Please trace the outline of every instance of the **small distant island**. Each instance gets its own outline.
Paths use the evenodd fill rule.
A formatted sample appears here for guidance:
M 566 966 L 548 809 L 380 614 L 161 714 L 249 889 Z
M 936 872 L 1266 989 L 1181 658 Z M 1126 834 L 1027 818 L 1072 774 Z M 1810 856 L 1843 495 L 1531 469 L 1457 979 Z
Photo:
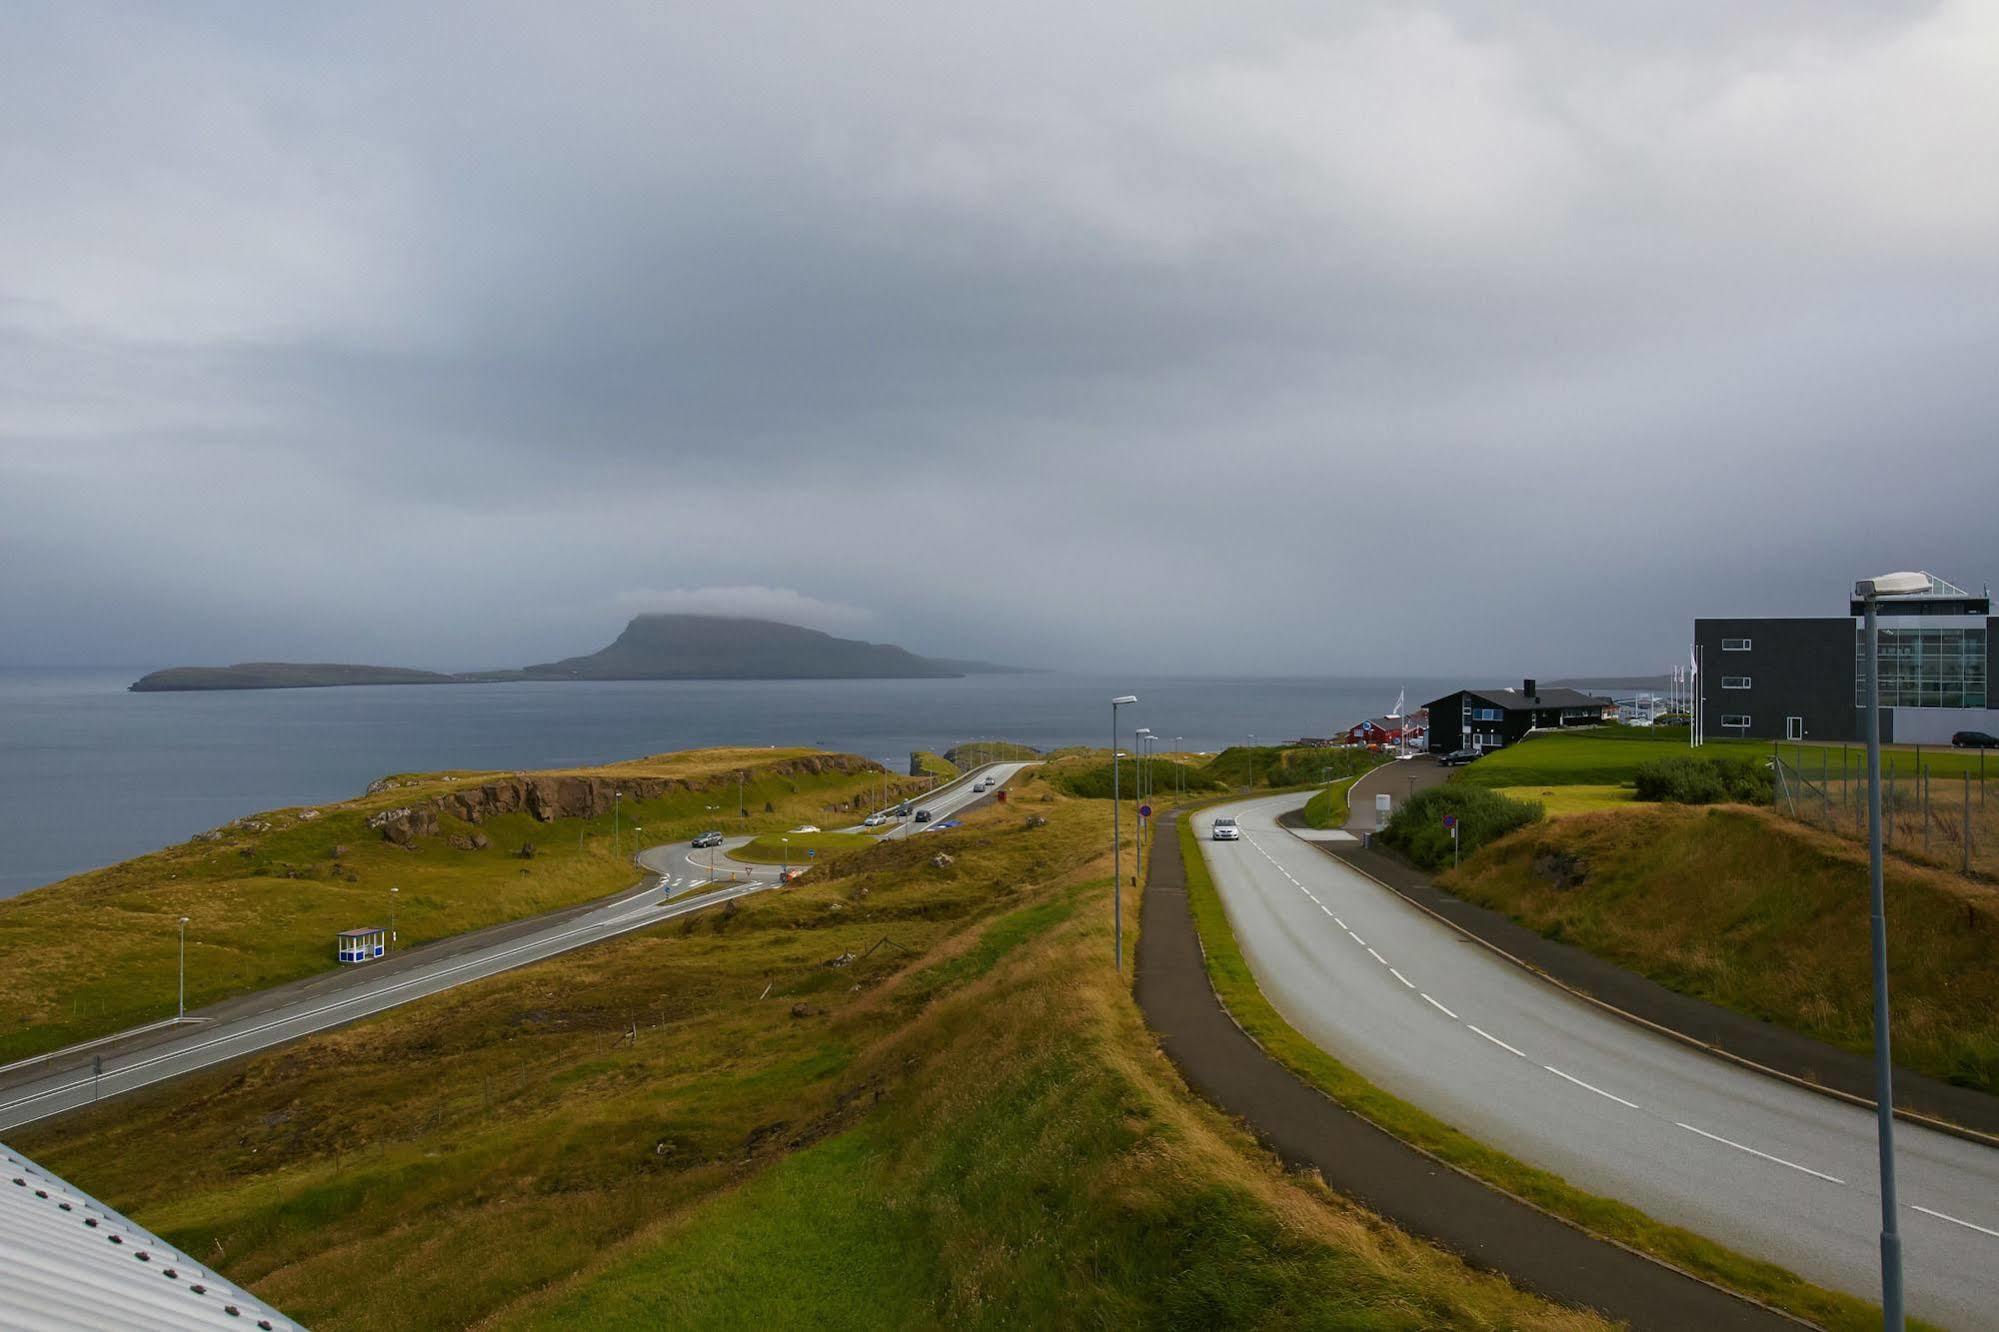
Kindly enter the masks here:
M 634 617 L 615 641 L 595 653 L 517 669 L 446 673 L 395 667 L 326 663 L 253 662 L 211 667 L 177 667 L 149 673 L 128 687 L 133 693 L 304 688 L 399 684 L 441 685 L 521 681 L 864 679 L 952 678 L 966 675 L 1023 673 L 1023 669 L 980 662 L 923 657 L 898 646 L 841 638 L 804 627 L 758 619 L 696 614 L 647 614 Z

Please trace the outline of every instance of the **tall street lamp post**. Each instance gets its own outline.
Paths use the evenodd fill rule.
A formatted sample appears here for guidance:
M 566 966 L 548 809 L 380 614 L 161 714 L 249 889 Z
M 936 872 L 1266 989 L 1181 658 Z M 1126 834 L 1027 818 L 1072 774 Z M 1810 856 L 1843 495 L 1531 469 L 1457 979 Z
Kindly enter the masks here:
M 390 888 L 391 902 L 391 944 L 396 943 L 399 939 L 397 928 L 397 907 L 399 892 L 399 887 L 393 886 Z
M 185 1010 L 185 930 L 190 918 L 184 915 L 179 918 L 179 979 L 178 983 L 177 1022 L 184 1020 Z
M 1877 1130 L 1882 1227 L 1880 1235 L 1883 1327 L 1895 1332 L 1904 1326 L 1901 1244 L 1898 1230 L 1893 1135 L 1893 1103 L 1883 861 L 1877 603 L 1880 598 L 1921 594 L 1930 590 L 1929 579 L 1921 573 L 1899 572 L 1856 582 L 1854 592 L 1864 605 L 1865 676 L 1871 930 L 1876 1070 Z
M 1127 705 L 1134 705 L 1139 701 L 1137 696 L 1126 695 L 1114 698 L 1111 703 L 1113 717 L 1111 755 L 1113 771 L 1113 877 L 1114 899 L 1114 965 L 1121 974 L 1122 966 L 1121 928 L 1122 924 L 1121 897 L 1121 794 L 1119 785 L 1118 720 L 1118 708 Z

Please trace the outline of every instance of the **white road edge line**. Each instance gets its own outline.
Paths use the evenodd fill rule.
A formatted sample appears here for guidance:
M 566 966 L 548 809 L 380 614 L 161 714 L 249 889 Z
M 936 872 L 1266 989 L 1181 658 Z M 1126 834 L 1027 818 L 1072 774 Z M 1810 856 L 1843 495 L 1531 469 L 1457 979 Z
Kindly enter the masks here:
M 1522 1058 L 1526 1058 L 1525 1053 L 1510 1045 L 1473 1024 L 1466 1023 L 1467 1028 L 1494 1044 Z
M 1910 1204 L 1912 1210 L 1999 1239 L 1999 1230 L 1994 1230 L 1918 1205 Z
M 1414 989 L 1413 983 L 1409 981 L 1406 977 L 1395 968 L 1391 966 L 1389 969 L 1392 975 L 1406 987 Z
M 1544 1065 L 1545 1070 L 1576 1085 L 1634 1110 L 1641 1109 L 1638 1105 L 1622 1098 L 1553 1067 Z
M 1439 1011 L 1454 1020 L 1460 1020 L 1456 1014 L 1426 993 L 1421 993 L 1421 997 Z
M 1838 1185 L 1846 1185 L 1844 1180 L 1769 1154 L 1684 1123 L 1675 1121 L 1676 1126 L 1757 1157 L 1779 1164 Z

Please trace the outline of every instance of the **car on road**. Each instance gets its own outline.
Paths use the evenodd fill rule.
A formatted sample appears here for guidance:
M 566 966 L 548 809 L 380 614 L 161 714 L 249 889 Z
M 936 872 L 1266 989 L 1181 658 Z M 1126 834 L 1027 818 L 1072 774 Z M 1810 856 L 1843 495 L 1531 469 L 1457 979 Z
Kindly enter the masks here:
M 721 846 L 725 839 L 721 832 L 712 830 L 703 833 L 693 839 L 691 845 L 697 849 L 703 849 Z
M 927 809 L 920 809 L 915 812 L 914 819 L 916 823 L 925 823 L 930 821 L 932 817 L 931 811 Z
M 1481 757 L 1482 751 L 1476 748 L 1466 748 L 1449 752 L 1440 757 L 1439 762 L 1445 766 L 1461 766 L 1472 762 Z
M 1240 829 L 1235 818 L 1227 816 L 1222 816 L 1215 819 L 1211 828 L 1211 838 L 1216 841 L 1231 840 L 1239 840 L 1241 836 Z
M 1951 742 L 1954 747 L 1969 748 L 1999 748 L 1999 738 L 1989 733 L 1968 730 L 1956 732 L 1953 736 Z
M 871 828 L 880 826 L 887 821 L 887 816 L 881 813 L 872 813 L 862 821 L 862 826 Z
M 778 878 L 779 883 L 789 883 L 794 881 L 807 871 L 801 867 L 793 867 L 780 870 Z
M 788 830 L 793 834 L 807 834 L 820 832 L 822 830 L 816 825 L 807 824 Z

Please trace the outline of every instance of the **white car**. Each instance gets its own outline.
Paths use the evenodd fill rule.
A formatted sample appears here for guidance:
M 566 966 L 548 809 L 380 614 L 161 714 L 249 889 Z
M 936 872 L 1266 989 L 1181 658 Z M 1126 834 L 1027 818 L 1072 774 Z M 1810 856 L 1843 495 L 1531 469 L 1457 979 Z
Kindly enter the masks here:
M 806 824 L 789 830 L 793 834 L 807 834 L 820 832 L 821 830 L 817 825 Z
M 878 813 L 874 813 L 866 817 L 862 822 L 862 826 L 870 828 L 880 826 L 887 821 L 885 815 Z
M 1231 840 L 1240 840 L 1241 832 L 1236 820 L 1232 817 L 1222 816 L 1215 819 L 1211 826 L 1211 839 L 1216 841 Z

